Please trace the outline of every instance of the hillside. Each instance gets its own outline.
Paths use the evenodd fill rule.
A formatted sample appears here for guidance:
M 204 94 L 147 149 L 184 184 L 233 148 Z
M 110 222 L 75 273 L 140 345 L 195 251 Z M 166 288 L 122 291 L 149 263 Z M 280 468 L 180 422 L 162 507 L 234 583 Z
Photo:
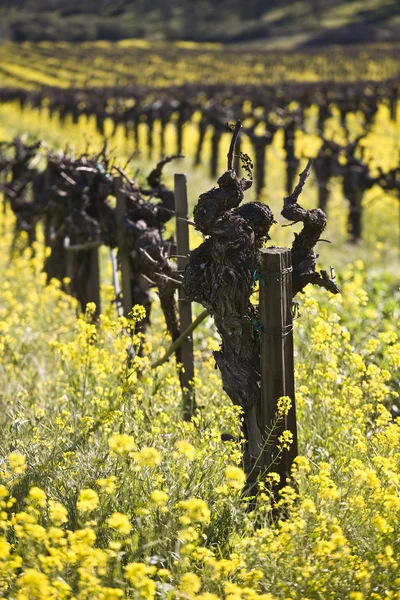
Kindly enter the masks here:
M 391 41 L 397 39 L 400 31 L 400 4 L 399 0 L 272 0 L 249 0 L 245 3 L 240 0 L 173 0 L 166 2 L 159 0 L 72 0 L 67 3 L 62 0 L 0 0 L 0 39 L 19 41 L 57 40 L 78 41 L 101 39 L 115 40 L 134 37 L 217 42 L 238 42 L 261 41 L 275 47 L 288 47 L 332 43 L 356 43 L 376 41 Z

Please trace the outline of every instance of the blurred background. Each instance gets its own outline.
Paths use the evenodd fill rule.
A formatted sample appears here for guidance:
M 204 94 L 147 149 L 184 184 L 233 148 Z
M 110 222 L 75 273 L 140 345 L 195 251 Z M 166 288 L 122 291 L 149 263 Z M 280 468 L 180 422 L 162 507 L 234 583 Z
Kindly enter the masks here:
M 62 40 L 66 41 L 117 40 L 133 37 L 164 40 L 180 40 L 218 42 L 260 42 L 279 47 L 310 46 L 327 44 L 396 41 L 400 33 L 400 2 L 396 0 L 248 0 L 244 2 L 240 0 L 69 0 L 0 0 L 0 38 L 17 41 Z
M 279 215 L 284 195 L 291 192 L 308 158 L 314 158 L 313 172 L 301 200 L 307 209 L 318 206 L 328 214 L 328 236 L 334 245 L 321 244 L 321 256 L 342 253 L 344 262 L 350 253 L 382 264 L 397 264 L 400 234 L 400 121 L 399 100 L 400 64 L 400 0 L 198 0 L 194 2 L 186 0 L 69 0 L 0 0 L 0 140 L 4 140 L 2 184 L 19 186 L 13 165 L 18 161 L 18 147 L 8 142 L 25 135 L 27 145 L 40 142 L 31 175 L 47 166 L 48 152 L 73 147 L 75 153 L 97 153 L 106 140 L 111 164 L 124 168 L 133 176 L 144 177 L 163 156 L 184 155 L 164 167 L 167 185 L 172 185 L 173 172 L 187 172 L 191 210 L 201 192 L 211 187 L 226 168 L 226 154 L 231 135 L 226 123 L 243 122 L 234 168 L 243 176 L 240 154 L 250 157 L 254 182 L 245 199 L 265 201 Z M 21 202 L 35 202 L 32 181 L 22 189 Z M 276 231 L 276 242 L 290 244 L 292 228 Z M 30 167 L 31 151 L 26 151 L 24 167 Z M 192 243 L 197 244 L 200 237 L 191 229 Z

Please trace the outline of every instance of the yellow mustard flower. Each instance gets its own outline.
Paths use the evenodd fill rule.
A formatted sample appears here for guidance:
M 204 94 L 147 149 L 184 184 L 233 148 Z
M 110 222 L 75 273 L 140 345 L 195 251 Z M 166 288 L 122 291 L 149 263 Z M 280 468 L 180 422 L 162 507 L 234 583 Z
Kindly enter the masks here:
M 54 597 L 53 591 L 54 591 L 46 575 L 38 570 L 29 567 L 21 576 L 18 581 L 18 592 L 16 598 L 19 600 L 43 600 L 43 598 Z
M 46 501 L 47 499 L 46 494 L 43 490 L 38 487 L 32 487 L 29 492 L 28 497 L 30 501 L 34 504 L 38 505 L 39 507 L 44 508 L 46 505 Z
M 103 491 L 107 494 L 112 494 L 115 492 L 116 488 L 116 476 L 111 476 L 107 478 L 101 478 L 96 481 L 96 482 L 102 490 Z
M 102 600 L 118 600 L 122 598 L 124 598 L 124 591 L 118 588 L 102 587 L 100 593 L 98 597 Z
M 188 572 L 181 576 L 179 587 L 180 590 L 187 594 L 195 594 L 200 591 L 201 585 L 201 580 L 196 574 L 191 572 Z
M 278 399 L 277 404 L 277 413 L 279 417 L 283 417 L 283 416 L 287 415 L 292 405 L 291 397 L 287 396 L 283 396 Z
M 160 579 L 164 579 L 171 580 L 172 576 L 170 569 L 162 568 L 157 570 L 157 575 Z
M 68 511 L 61 503 L 57 501 L 49 500 L 49 517 L 52 523 L 58 526 L 64 523 L 68 523 Z
M 245 485 L 246 481 L 246 476 L 244 472 L 241 468 L 231 465 L 225 468 L 225 476 L 227 481 L 227 485 L 231 488 L 235 490 L 242 490 Z
M 132 529 L 132 526 L 127 516 L 119 512 L 114 512 L 109 518 L 108 516 L 107 522 L 108 526 L 119 531 L 117 532 L 124 535 L 128 535 Z
M 175 444 L 175 446 L 179 453 L 184 456 L 190 461 L 194 460 L 194 459 L 196 455 L 196 450 L 194 446 L 188 442 L 184 440 L 178 440 Z
M 108 440 L 108 445 L 111 451 L 115 452 L 117 454 L 123 454 L 134 450 L 135 446 L 134 437 L 125 434 L 114 433 Z
M 150 499 L 158 506 L 164 506 L 168 499 L 168 495 L 165 491 L 159 490 L 154 490 L 151 494 Z
M 192 497 L 186 500 L 182 501 L 178 503 L 178 507 L 183 509 L 185 511 L 183 517 L 179 518 L 182 524 L 188 524 L 192 522 L 195 522 L 207 524 L 210 520 L 211 513 L 209 508 L 206 502 L 199 498 Z
M 0 559 L 3 560 L 7 559 L 9 557 L 11 549 L 11 546 L 6 540 L 4 536 L 0 537 Z
M 89 512 L 94 510 L 98 507 L 100 503 L 98 494 L 93 490 L 88 488 L 81 490 L 77 503 L 77 507 L 78 511 L 82 513 Z
M 25 456 L 20 453 L 16 452 L 15 452 L 8 455 L 8 460 L 10 463 L 11 468 L 14 474 L 23 474 L 26 470 L 27 466 L 26 464 L 26 460 Z
M 279 442 L 278 446 L 279 450 L 290 449 L 290 447 L 293 442 L 293 434 L 292 432 L 288 430 L 284 430 L 280 436 L 278 438 L 278 442 Z
M 134 453 L 134 457 L 136 461 L 140 467 L 144 467 L 153 468 L 161 463 L 161 456 L 158 450 L 152 447 L 144 447 L 138 452 Z
M 125 570 L 125 575 L 137 592 L 140 598 L 151 600 L 156 596 L 156 583 L 148 576 L 152 576 L 156 571 L 156 567 L 147 565 L 143 563 L 133 562 L 126 565 Z

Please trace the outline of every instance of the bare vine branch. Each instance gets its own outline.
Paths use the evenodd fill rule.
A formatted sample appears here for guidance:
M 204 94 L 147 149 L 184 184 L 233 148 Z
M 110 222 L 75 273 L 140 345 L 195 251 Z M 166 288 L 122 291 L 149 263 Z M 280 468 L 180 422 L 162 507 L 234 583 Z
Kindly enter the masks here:
M 236 144 L 240 131 L 242 127 L 242 121 L 238 120 L 233 131 L 233 135 L 231 141 L 229 149 L 227 156 L 228 160 L 227 167 L 228 171 L 233 169 L 233 162 L 234 152 Z

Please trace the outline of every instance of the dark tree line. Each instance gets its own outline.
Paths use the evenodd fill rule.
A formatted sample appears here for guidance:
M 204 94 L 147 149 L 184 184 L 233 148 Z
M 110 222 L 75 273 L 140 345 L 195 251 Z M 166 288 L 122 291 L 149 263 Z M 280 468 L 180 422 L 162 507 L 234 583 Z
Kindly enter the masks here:
M 331 44 L 343 41 L 371 41 L 383 24 L 398 15 L 400 10 L 395 2 L 383 8 L 370 8 L 367 14 L 352 16 L 348 27 L 357 23 L 357 28 L 346 35 L 346 30 L 331 28 L 328 34 L 321 26 L 322 21 L 332 5 L 338 5 L 332 0 L 308 0 L 304 2 L 297 0 L 249 0 L 245 2 L 238 0 L 72 0 L 66 2 L 61 0 L 0 0 L 3 34 L 17 41 L 59 40 L 80 41 L 99 39 L 117 40 L 132 37 L 163 37 L 167 39 L 182 39 L 200 41 L 244 41 L 278 36 L 282 33 L 289 35 L 297 34 L 306 22 L 308 31 L 313 33 L 321 44 L 327 36 Z

